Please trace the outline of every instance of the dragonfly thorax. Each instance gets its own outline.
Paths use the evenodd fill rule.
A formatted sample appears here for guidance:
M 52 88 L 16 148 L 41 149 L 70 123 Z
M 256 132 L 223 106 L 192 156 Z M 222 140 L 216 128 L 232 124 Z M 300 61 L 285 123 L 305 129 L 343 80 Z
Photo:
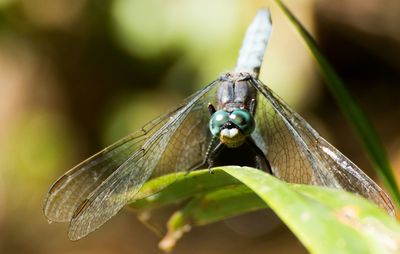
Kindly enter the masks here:
M 221 78 L 221 82 L 217 92 L 217 99 L 218 103 L 217 108 L 227 110 L 225 111 L 231 112 L 238 108 L 246 109 L 249 110 L 251 104 L 256 98 L 257 90 L 248 82 L 252 78 L 251 74 L 244 72 L 233 72 L 225 74 Z

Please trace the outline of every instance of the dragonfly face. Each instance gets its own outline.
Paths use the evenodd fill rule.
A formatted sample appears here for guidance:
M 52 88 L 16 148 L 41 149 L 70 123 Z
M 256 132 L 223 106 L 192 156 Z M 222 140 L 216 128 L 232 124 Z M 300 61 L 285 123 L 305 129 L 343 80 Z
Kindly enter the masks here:
M 210 130 L 213 135 L 218 135 L 222 143 L 226 144 L 227 147 L 231 148 L 235 148 L 241 146 L 244 142 L 246 137 L 250 135 L 255 129 L 255 124 L 253 116 L 247 111 L 243 109 L 237 109 L 232 112 L 228 112 L 224 110 L 220 110 L 214 113 L 211 118 L 210 123 Z
M 288 182 L 317 185 L 344 189 L 358 194 L 374 202 L 391 214 L 395 209 L 385 192 L 353 163 L 318 134 L 307 122 L 272 91 L 258 79 L 258 72 L 271 29 L 271 25 L 268 11 L 262 9 L 248 29 L 235 71 L 222 76 L 191 96 L 175 109 L 153 120 L 134 133 L 99 152 L 73 168 L 58 179 L 49 190 L 45 201 L 44 212 L 50 222 L 70 222 L 69 239 L 78 240 L 101 226 L 125 206 L 128 201 L 134 200 L 143 184 L 151 178 L 164 174 L 220 165 L 243 165 L 255 167 L 272 174 L 276 177 Z
M 256 96 L 256 90 L 248 82 L 250 77 L 248 73 L 228 73 L 221 77 L 222 81 L 217 91 L 218 109 L 216 112 L 213 105 L 209 104 L 210 111 L 212 114 L 209 125 L 212 136 L 219 136 L 220 142 L 224 144 L 229 148 L 235 148 L 241 146 L 250 135 L 251 135 L 255 128 L 255 122 L 253 116 L 255 112 Z
M 202 164 L 206 165 L 210 168 L 217 165 L 243 165 L 252 166 L 266 171 L 272 173 L 269 163 L 261 149 L 255 143 L 251 136 L 255 129 L 256 125 L 254 115 L 256 112 L 256 103 L 257 91 L 250 81 L 252 77 L 248 72 L 232 72 L 221 76 L 221 81 L 217 90 L 217 99 L 218 109 L 217 111 L 211 103 L 208 106 L 211 116 L 209 123 L 209 128 L 213 137 L 210 142 Z

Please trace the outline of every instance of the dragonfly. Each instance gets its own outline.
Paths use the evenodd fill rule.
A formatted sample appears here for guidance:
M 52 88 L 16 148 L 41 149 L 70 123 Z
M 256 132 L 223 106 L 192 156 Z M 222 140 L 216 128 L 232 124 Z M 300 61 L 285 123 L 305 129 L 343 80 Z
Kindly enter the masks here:
M 258 78 L 265 51 L 272 31 L 271 15 L 269 9 L 260 9 L 247 29 L 235 70 L 222 75 L 188 98 L 180 105 L 171 111 L 149 122 L 137 131 L 99 152 L 76 166 L 57 179 L 49 189 L 44 205 L 44 213 L 50 222 L 69 222 L 68 236 L 72 240 L 77 240 L 96 230 L 116 214 L 129 202 L 135 199 L 144 183 L 153 178 L 170 173 L 207 168 L 212 172 L 212 167 L 223 165 L 234 165 L 255 167 L 287 182 L 293 183 L 323 186 L 342 189 L 358 194 L 374 202 L 392 215 L 395 211 L 389 196 L 358 167 L 333 146 L 318 134 L 305 120 Z

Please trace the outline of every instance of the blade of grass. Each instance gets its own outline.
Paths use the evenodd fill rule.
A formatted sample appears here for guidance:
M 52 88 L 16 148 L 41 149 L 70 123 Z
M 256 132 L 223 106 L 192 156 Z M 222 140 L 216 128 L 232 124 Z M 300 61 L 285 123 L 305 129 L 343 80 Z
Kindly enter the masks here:
M 346 89 L 344 83 L 320 51 L 316 42 L 309 33 L 281 0 L 274 0 L 279 7 L 292 24 L 306 44 L 318 63 L 329 89 L 335 98 L 342 111 L 352 125 L 361 140 L 368 155 L 378 175 L 387 188 L 398 207 L 400 207 L 400 194 L 399 189 L 385 150 L 375 130 L 365 114 Z
M 398 253 L 400 249 L 400 226 L 394 219 L 390 217 L 381 209 L 374 204 L 360 197 L 342 190 L 325 188 L 317 186 L 295 185 L 289 184 L 259 170 L 246 167 L 223 167 L 221 169 L 241 181 L 263 199 L 266 203 L 281 219 L 291 230 L 311 253 Z

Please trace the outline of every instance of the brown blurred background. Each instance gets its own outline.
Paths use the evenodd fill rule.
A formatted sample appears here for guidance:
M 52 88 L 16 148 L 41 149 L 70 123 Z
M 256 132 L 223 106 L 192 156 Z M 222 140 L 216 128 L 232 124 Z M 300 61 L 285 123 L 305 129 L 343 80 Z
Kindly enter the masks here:
M 79 242 L 70 242 L 67 238 L 67 225 L 56 224 L 48 225 L 42 213 L 42 203 L 47 189 L 57 177 L 75 164 L 116 140 L 133 131 L 168 108 L 180 103 L 182 99 L 233 67 L 245 29 L 258 8 L 268 5 L 268 1 L 225 0 L 221 1 L 137 0 L 0 0 L 0 253 L 160 253 L 157 247 L 159 238 L 137 220 L 134 214 L 126 211 L 122 212 L 99 230 Z M 400 28 L 400 2 L 395 0 L 339 0 L 335 1 L 287 0 L 289 6 L 317 39 L 323 51 L 346 82 L 350 91 L 372 120 L 386 147 L 395 169 L 400 169 Z M 304 45 L 275 5 L 271 4 L 274 28 L 262 71 L 261 79 L 286 100 L 329 140 L 371 176 L 376 179 L 357 139 L 323 84 L 317 68 Z M 194 229 L 179 242 L 175 253 L 289 253 L 306 253 L 304 249 L 291 233 L 270 214 L 260 214 Z

